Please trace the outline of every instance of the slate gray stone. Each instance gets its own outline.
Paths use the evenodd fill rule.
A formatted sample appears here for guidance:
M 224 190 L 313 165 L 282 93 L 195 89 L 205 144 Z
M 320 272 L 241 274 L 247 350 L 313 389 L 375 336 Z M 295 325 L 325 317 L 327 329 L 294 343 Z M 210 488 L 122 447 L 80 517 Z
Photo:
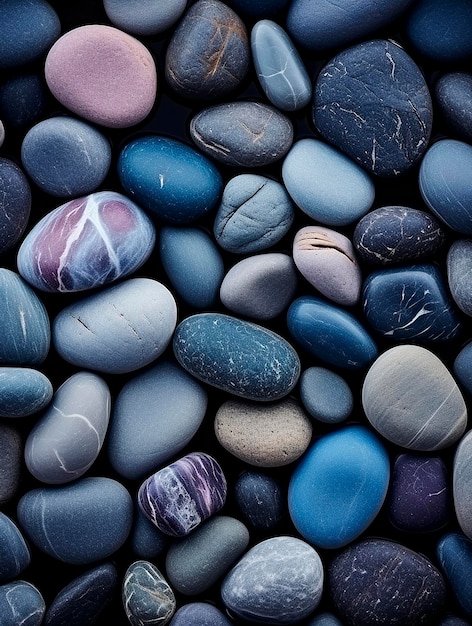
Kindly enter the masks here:
M 133 552 L 138 559 L 151 560 L 164 553 L 169 544 L 169 536 L 161 532 L 147 517 L 136 502 L 134 514 L 133 525 L 130 537 L 131 545 Z
M 46 610 L 46 603 L 41 593 L 38 588 L 29 582 L 22 580 L 16 580 L 0 586 L 0 614 L 2 617 L 2 626 L 19 626 L 41 626 Z
M 459 71 L 453 71 L 442 74 L 435 84 L 434 92 L 437 108 L 448 128 L 457 135 L 458 138 L 470 143 L 472 139 L 472 74 Z
M 185 9 L 187 4 L 186 0 L 162 0 L 158 3 L 152 2 L 148 0 L 104 0 L 103 5 L 108 18 L 116 27 L 135 35 L 140 36 L 146 36 L 155 35 L 165 31 L 173 25 L 181 16 Z
M 472 317 L 472 240 L 468 239 L 456 239 L 450 246 L 447 255 L 446 265 L 448 285 L 453 299 L 461 311 L 467 315 Z
M 150 562 L 142 560 L 138 560 L 129 565 L 124 576 L 122 592 L 122 601 L 127 618 L 132 626 L 163 626 L 169 622 L 176 609 L 176 599 L 173 591 L 169 584 L 158 568 Z
M 207 602 L 190 602 L 179 607 L 168 626 L 188 626 L 192 625 L 205 626 L 231 626 L 233 622 L 230 622 L 228 618 L 215 606 Z
M 455 451 L 453 463 L 453 472 L 452 479 L 454 508 L 458 523 L 464 534 L 470 539 L 472 539 L 472 500 L 471 496 L 472 474 L 472 431 L 469 430 L 461 439 Z
M 0 511 L 0 582 L 3 583 L 19 577 L 19 575 L 31 564 L 31 554 L 30 549 L 21 531 L 13 520 L 8 516 Z
M 344 378 L 334 371 L 321 367 L 312 366 L 304 370 L 300 376 L 299 387 L 300 399 L 307 412 L 316 419 L 322 422 L 332 424 L 341 422 L 348 418 L 354 408 L 354 398 L 350 387 Z
M 0 455 L 0 505 L 3 505 L 11 500 L 15 495 L 19 487 L 23 464 L 23 440 L 19 430 L 15 427 L 4 423 L 0 423 L 0 449 L 2 452 Z

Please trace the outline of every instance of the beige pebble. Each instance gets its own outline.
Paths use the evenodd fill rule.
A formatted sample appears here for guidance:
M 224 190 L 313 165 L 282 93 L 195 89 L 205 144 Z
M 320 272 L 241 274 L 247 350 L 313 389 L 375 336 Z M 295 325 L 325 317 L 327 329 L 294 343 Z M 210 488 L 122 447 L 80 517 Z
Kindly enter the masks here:
M 305 451 L 310 443 L 312 435 L 312 423 L 300 404 L 293 398 L 286 398 L 281 401 L 263 405 L 258 403 L 239 400 L 230 400 L 222 404 L 217 412 L 214 425 L 216 436 L 220 444 L 229 452 L 246 463 L 260 467 L 275 467 L 287 465 L 300 457 Z

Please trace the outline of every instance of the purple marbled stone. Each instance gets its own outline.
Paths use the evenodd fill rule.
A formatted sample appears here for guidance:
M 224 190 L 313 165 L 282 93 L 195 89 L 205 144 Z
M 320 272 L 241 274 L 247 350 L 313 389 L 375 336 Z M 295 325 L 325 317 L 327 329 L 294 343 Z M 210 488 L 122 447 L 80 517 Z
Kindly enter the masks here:
M 47 292 L 74 292 L 86 290 L 107 284 L 129 275 L 141 266 L 151 254 L 155 241 L 155 226 L 144 211 L 122 194 L 110 191 L 101 191 L 66 202 L 43 217 L 26 236 L 18 252 L 17 263 L 20 275 L 34 287 Z
M 226 479 L 220 466 L 216 460 L 207 454 L 200 452 L 192 452 L 169 465 L 159 470 L 144 481 L 141 486 L 138 493 L 138 503 L 144 513 L 160 530 L 168 535 L 179 537 L 187 535 L 206 519 L 221 509 L 225 502 L 227 490 Z

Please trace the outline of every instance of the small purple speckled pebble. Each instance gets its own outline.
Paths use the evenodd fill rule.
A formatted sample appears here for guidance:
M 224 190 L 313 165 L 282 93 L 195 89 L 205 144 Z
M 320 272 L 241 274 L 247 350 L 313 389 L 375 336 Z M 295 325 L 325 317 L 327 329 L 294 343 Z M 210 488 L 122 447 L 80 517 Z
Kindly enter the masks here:
M 169 535 L 178 537 L 187 535 L 203 521 L 221 509 L 225 502 L 227 489 L 226 479 L 218 462 L 208 454 L 200 452 L 192 452 L 171 464 L 159 470 L 144 481 L 139 489 L 138 500 L 140 507 L 150 520 L 162 531 Z

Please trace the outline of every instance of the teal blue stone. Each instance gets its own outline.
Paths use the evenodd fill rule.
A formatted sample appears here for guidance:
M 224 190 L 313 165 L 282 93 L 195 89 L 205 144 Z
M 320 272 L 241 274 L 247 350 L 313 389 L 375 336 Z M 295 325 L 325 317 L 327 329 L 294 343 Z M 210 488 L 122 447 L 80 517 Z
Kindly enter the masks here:
M 173 347 L 175 356 L 182 367 L 198 379 L 212 386 L 249 400 L 270 401 L 279 399 L 287 395 L 297 383 L 300 373 L 300 360 L 294 348 L 280 335 L 262 326 L 220 313 L 201 313 L 187 317 L 178 325 L 174 334 Z
M 153 216 L 166 223 L 175 224 L 189 224 L 203 218 L 217 206 L 224 185 L 220 172 L 208 158 L 190 146 L 176 139 L 153 135 L 136 139 L 127 144 L 120 153 L 118 161 L 118 173 L 120 181 L 128 195 L 139 205 Z
M 290 334 L 299 345 L 309 353 L 324 362 L 337 367 L 352 370 L 362 369 L 369 365 L 377 356 L 377 347 L 373 339 L 364 327 L 352 314 L 341 308 L 314 296 L 301 296 L 292 302 L 287 314 L 287 325 Z
M 161 261 L 173 288 L 179 297 L 192 307 L 198 309 L 212 308 L 216 305 L 222 280 L 225 272 L 224 263 L 219 250 L 214 241 L 206 231 L 200 228 L 190 227 L 164 226 L 160 232 L 160 251 Z
M 388 453 L 381 440 L 369 429 L 360 425 L 350 425 L 321 437 L 310 447 L 296 467 L 290 480 L 288 495 L 288 504 L 290 516 L 297 530 L 307 541 L 320 548 L 335 549 L 349 544 L 368 528 L 379 512 L 387 494 L 390 472 Z
M 385 337 L 398 341 L 407 341 L 420 343 L 452 340 L 461 331 L 462 325 L 454 302 L 448 294 L 444 277 L 438 266 L 431 264 L 422 264 L 394 269 L 380 270 L 371 273 L 365 280 L 362 299 L 365 317 L 372 328 Z
M 438 543 L 437 548 L 437 557 L 441 567 L 457 600 L 464 611 L 470 617 L 472 617 L 472 541 L 460 532 L 449 532 L 442 537 Z
M 53 388 L 49 379 L 41 372 L 32 368 L 22 367 L 0 367 L 0 417 L 25 417 L 38 412 L 45 408 L 49 403 L 52 398 L 53 392 Z
M 17 273 L 5 268 L 0 268 L 0 332 L 2 339 L 0 343 L 0 365 L 37 365 L 42 363 L 48 355 L 51 339 L 50 323 L 47 311 L 43 303 L 32 289 Z

